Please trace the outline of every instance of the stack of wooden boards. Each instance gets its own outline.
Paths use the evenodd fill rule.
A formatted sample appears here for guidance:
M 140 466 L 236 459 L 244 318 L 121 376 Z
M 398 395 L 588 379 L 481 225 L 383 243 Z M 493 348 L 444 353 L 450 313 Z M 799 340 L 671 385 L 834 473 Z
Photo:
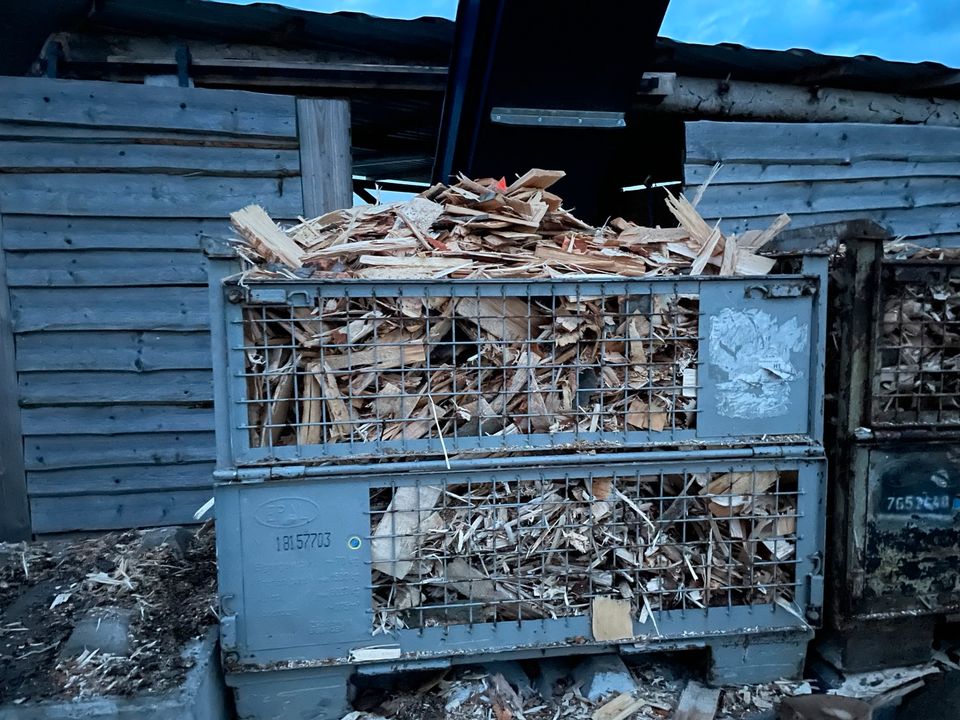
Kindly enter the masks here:
M 604 596 L 617 600 L 624 615 L 645 623 L 656 610 L 766 603 L 789 604 L 794 596 L 797 474 L 766 471 L 533 481 L 411 486 L 371 491 L 371 517 L 375 632 L 389 632 L 400 628 L 598 614 L 594 601 Z
M 563 171 L 531 170 L 509 185 L 503 180 L 471 180 L 462 176 L 454 186 L 435 185 L 409 201 L 337 210 L 282 231 L 258 206 L 250 206 L 232 214 L 232 223 L 247 244 L 246 253 L 256 276 L 308 277 L 354 277 L 384 279 L 437 278 L 557 277 L 588 274 L 646 277 L 674 274 L 765 275 L 775 262 L 756 253 L 790 222 L 785 214 L 765 231 L 748 231 L 737 237 L 725 237 L 718 228 L 709 226 L 683 196 L 666 198 L 680 225 L 676 228 L 645 228 L 618 217 L 599 229 L 583 223 L 562 207 L 562 199 L 547 189 L 564 176 Z
M 454 296 L 441 282 L 425 298 L 378 289 L 376 297 L 354 293 L 316 300 L 312 307 L 248 307 L 245 318 L 250 437 L 254 447 L 345 442 L 360 443 L 565 432 L 661 431 L 693 428 L 696 421 L 699 298 L 696 294 L 656 293 L 634 298 L 556 293 L 548 283 L 499 295 Z M 455 186 L 435 185 L 407 202 L 341 209 L 282 231 L 259 207 L 248 207 L 232 215 L 248 265 L 242 282 L 312 279 L 430 280 L 512 278 L 532 279 L 631 276 L 764 274 L 776 261 L 756 253 L 789 222 L 784 215 L 769 229 L 730 237 L 707 225 L 684 196 L 666 198 L 680 225 L 675 228 L 644 228 L 619 218 L 600 228 L 588 226 L 563 209 L 561 199 L 548 190 L 564 173 L 533 169 L 513 182 L 461 178 Z

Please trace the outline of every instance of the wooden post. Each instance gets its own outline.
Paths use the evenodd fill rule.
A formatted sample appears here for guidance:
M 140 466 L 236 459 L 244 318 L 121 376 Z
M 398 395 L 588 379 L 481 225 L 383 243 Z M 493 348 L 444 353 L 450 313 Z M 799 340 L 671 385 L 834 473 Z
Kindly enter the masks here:
M 3 217 L 0 213 L 0 541 L 17 541 L 30 538 L 31 532 L 25 475 L 17 378 L 13 329 L 3 246 Z
M 352 169 L 349 101 L 334 99 L 297 99 L 297 113 L 304 216 L 311 218 L 332 210 L 352 206 Z

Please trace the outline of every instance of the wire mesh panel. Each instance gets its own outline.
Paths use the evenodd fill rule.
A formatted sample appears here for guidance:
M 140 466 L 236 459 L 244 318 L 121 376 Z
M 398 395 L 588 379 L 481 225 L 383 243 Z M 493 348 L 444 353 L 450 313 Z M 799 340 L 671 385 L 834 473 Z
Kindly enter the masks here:
M 808 380 L 816 369 L 817 323 L 813 321 L 808 279 L 785 281 L 783 287 L 763 287 L 741 280 L 658 279 L 641 281 L 388 283 L 352 282 L 231 288 L 227 333 L 234 453 L 244 461 L 455 454 L 465 452 L 662 444 L 710 438 L 810 432 L 808 397 L 820 386 Z M 711 415 L 701 422 L 705 406 Z
M 876 338 L 872 409 L 873 424 L 877 426 L 916 427 L 954 426 L 960 424 L 960 263 L 918 263 L 887 261 L 882 274 Z
M 740 471 L 566 476 L 554 479 L 456 483 L 378 488 L 371 490 L 371 531 L 374 634 L 412 628 L 589 615 L 592 602 L 600 596 L 628 600 L 641 625 L 660 611 L 794 602 L 797 589 L 798 476 L 795 471 L 746 469 Z

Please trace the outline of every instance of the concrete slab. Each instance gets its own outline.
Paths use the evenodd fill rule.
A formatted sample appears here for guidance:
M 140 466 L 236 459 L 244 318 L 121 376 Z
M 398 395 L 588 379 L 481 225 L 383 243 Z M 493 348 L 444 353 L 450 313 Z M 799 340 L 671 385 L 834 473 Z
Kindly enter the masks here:
M 70 635 L 59 652 L 62 658 L 76 657 L 85 651 L 98 650 L 100 654 L 128 657 L 130 650 L 130 624 L 134 614 L 131 609 L 116 607 L 97 607 L 89 610 L 75 625 Z
M 633 675 L 618 655 L 610 654 L 587 656 L 573 670 L 573 681 L 580 684 L 580 691 L 583 696 L 594 702 L 606 697 L 617 694 L 634 692 L 637 688 Z
M 101 697 L 78 701 L 46 701 L 19 705 L 7 704 L 0 707 L 0 720 L 228 720 L 233 717 L 226 699 L 226 692 L 219 662 L 219 652 L 217 642 L 218 628 L 210 628 L 204 639 L 188 648 L 183 654 L 194 662 L 184 681 L 179 687 L 164 693 L 142 695 L 131 697 Z

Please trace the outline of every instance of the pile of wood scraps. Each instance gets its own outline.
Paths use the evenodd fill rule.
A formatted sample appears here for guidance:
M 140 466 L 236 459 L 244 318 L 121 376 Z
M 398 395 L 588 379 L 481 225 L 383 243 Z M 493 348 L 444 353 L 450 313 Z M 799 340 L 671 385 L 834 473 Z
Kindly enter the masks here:
M 656 636 L 658 610 L 765 603 L 777 603 L 792 612 L 797 509 L 795 472 L 758 471 L 680 475 L 413 486 L 371 491 L 371 511 L 375 633 L 391 632 L 399 628 L 594 615 L 599 598 L 616 599 L 618 607 L 603 612 L 622 613 L 629 629 L 631 617 Z
M 533 169 L 508 185 L 504 180 L 460 178 L 454 186 L 435 185 L 409 201 L 337 210 L 282 230 L 257 206 L 250 206 L 231 214 L 233 224 L 245 243 L 242 252 L 249 261 L 251 277 L 324 277 L 390 279 L 411 278 L 442 278 L 557 277 L 588 274 L 640 277 L 680 274 L 761 275 L 770 272 L 775 261 L 757 253 L 790 222 L 784 214 L 768 229 L 727 237 L 706 223 L 687 198 L 668 196 L 668 205 L 680 224 L 675 228 L 646 228 L 618 217 L 599 229 L 582 222 L 562 207 L 562 199 L 547 189 L 564 176 L 564 172 Z
M 661 431 L 695 426 L 699 306 L 697 296 L 668 294 L 647 296 L 643 305 L 629 305 L 623 297 L 585 298 L 557 294 L 545 287 L 541 296 L 454 297 L 441 291 L 433 296 L 330 297 L 314 308 L 259 306 L 246 309 L 245 325 L 250 439 L 254 448 L 295 444 L 396 442 L 445 439 L 452 452 L 467 438 L 570 432 Z
M 312 307 L 250 305 L 245 314 L 250 440 L 254 447 L 348 443 L 439 441 L 468 437 L 566 432 L 657 432 L 695 428 L 700 298 L 695 294 L 646 293 L 641 296 L 588 296 L 542 283 L 489 295 L 455 293 L 442 283 L 419 296 L 378 288 L 376 294 L 344 291 L 315 299 Z M 679 275 L 749 275 L 769 273 L 776 262 L 757 253 L 789 223 L 783 215 L 769 229 L 728 237 L 706 223 L 683 196 L 666 198 L 679 223 L 677 228 L 645 228 L 619 218 L 597 229 L 569 214 L 549 188 L 565 173 L 533 169 L 509 185 L 505 181 L 460 179 L 454 186 L 435 185 L 407 202 L 342 209 L 283 230 L 256 206 L 233 213 L 232 222 L 243 239 L 238 251 L 248 260 L 241 284 L 272 280 L 525 279 Z
M 960 423 L 960 272 L 954 267 L 952 272 L 947 272 L 924 275 L 915 280 L 901 280 L 893 276 L 884 279 L 878 343 L 878 380 L 874 396 L 874 417 L 879 422 L 934 424 Z M 949 267 L 935 265 L 932 267 L 947 271 Z

